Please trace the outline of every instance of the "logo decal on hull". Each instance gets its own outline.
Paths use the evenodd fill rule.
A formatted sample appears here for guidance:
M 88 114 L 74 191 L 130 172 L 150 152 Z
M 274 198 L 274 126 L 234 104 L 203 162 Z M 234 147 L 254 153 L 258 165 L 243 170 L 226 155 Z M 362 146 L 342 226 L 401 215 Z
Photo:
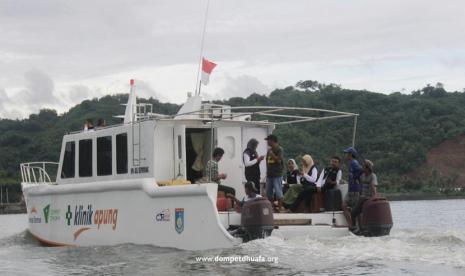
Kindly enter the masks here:
M 170 211 L 169 209 L 165 209 L 160 212 L 156 214 L 156 221 L 170 221 Z
M 74 238 L 74 241 L 76 241 L 76 240 L 82 232 L 92 229 L 89 227 L 84 227 L 79 229 L 73 234 Z
M 67 221 L 67 225 L 69 226 L 72 218 L 72 214 L 70 205 L 68 205 L 67 211 L 65 216 Z
M 175 211 L 175 228 L 176 232 L 180 234 L 183 232 L 184 228 L 184 208 L 176 208 Z
M 48 223 L 49 219 L 50 204 L 49 204 L 44 208 L 43 209 L 44 216 L 45 220 L 45 223 Z
M 74 212 L 70 205 L 67 206 L 66 219 L 66 224 L 70 226 L 86 226 L 79 228 L 73 235 L 75 242 L 82 232 L 93 229 L 97 229 L 98 230 L 105 225 L 109 225 L 112 230 L 115 230 L 117 225 L 118 209 L 102 209 L 94 210 L 92 204 L 88 204 L 85 208 L 84 205 L 75 205 Z
M 33 224 L 42 223 L 42 218 L 41 218 L 37 216 L 38 214 L 37 210 L 35 206 L 34 205 L 31 209 L 30 215 L 29 218 L 29 223 Z
M 61 210 L 59 209 L 53 209 L 49 203 L 43 210 L 44 215 L 45 223 L 50 223 L 54 221 L 58 221 L 61 219 L 61 215 L 60 214 Z

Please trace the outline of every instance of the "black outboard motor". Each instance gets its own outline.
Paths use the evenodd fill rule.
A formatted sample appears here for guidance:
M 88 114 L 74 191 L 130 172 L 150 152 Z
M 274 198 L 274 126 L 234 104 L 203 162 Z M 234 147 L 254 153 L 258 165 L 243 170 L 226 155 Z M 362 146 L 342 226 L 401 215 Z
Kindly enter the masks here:
M 362 213 L 361 226 L 361 234 L 368 237 L 376 237 L 380 236 L 389 235 L 391 229 L 393 225 L 393 223 L 390 206 L 388 201 L 384 198 L 371 198 L 366 201 L 363 207 Z
M 241 218 L 241 227 L 244 233 L 243 237 L 243 241 L 245 242 L 256 239 L 264 238 L 270 235 L 274 227 L 273 211 L 272 206 L 269 200 L 265 198 L 262 197 L 251 200 L 245 202 L 242 207 Z

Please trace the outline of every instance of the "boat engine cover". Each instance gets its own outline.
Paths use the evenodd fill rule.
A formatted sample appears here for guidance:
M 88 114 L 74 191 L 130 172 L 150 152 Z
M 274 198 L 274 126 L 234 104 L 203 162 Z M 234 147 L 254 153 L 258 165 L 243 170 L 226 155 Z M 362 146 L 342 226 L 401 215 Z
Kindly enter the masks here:
M 241 213 L 241 227 L 245 233 L 244 241 L 247 241 L 255 239 L 264 238 L 270 235 L 274 227 L 273 211 L 272 206 L 269 200 L 265 198 L 258 198 L 244 202 Z
M 361 225 L 362 231 L 365 236 L 380 236 L 389 235 L 391 229 L 393 225 L 391 210 L 389 203 L 385 198 L 372 198 L 367 200 L 363 206 L 362 215 Z

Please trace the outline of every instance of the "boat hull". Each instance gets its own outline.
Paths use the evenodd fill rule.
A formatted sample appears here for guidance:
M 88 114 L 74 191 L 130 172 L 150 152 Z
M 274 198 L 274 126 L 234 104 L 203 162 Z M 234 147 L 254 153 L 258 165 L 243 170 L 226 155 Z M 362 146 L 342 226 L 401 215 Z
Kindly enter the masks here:
M 29 224 L 29 230 L 33 236 L 42 242 L 51 245 L 86 246 L 123 244 L 121 243 L 150 244 L 162 247 L 170 247 L 191 250 L 231 247 L 242 242 L 242 240 L 231 236 L 222 225 L 215 206 L 217 189 L 217 185 L 209 184 L 163 187 L 159 187 L 153 184 L 153 179 L 139 179 L 135 180 L 113 181 L 109 183 L 89 183 L 69 185 L 40 185 L 22 184 L 26 202 Z

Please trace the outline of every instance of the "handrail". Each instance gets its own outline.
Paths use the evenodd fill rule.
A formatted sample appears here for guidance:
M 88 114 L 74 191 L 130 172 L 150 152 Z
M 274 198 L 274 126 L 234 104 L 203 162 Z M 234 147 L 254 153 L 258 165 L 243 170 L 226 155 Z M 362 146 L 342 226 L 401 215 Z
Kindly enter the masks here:
M 31 162 L 25 163 L 20 164 L 21 175 L 22 179 L 22 183 L 33 184 L 52 184 L 56 182 L 56 179 L 52 176 L 51 178 L 47 171 L 47 167 L 54 166 L 57 170 L 59 163 L 54 162 Z

